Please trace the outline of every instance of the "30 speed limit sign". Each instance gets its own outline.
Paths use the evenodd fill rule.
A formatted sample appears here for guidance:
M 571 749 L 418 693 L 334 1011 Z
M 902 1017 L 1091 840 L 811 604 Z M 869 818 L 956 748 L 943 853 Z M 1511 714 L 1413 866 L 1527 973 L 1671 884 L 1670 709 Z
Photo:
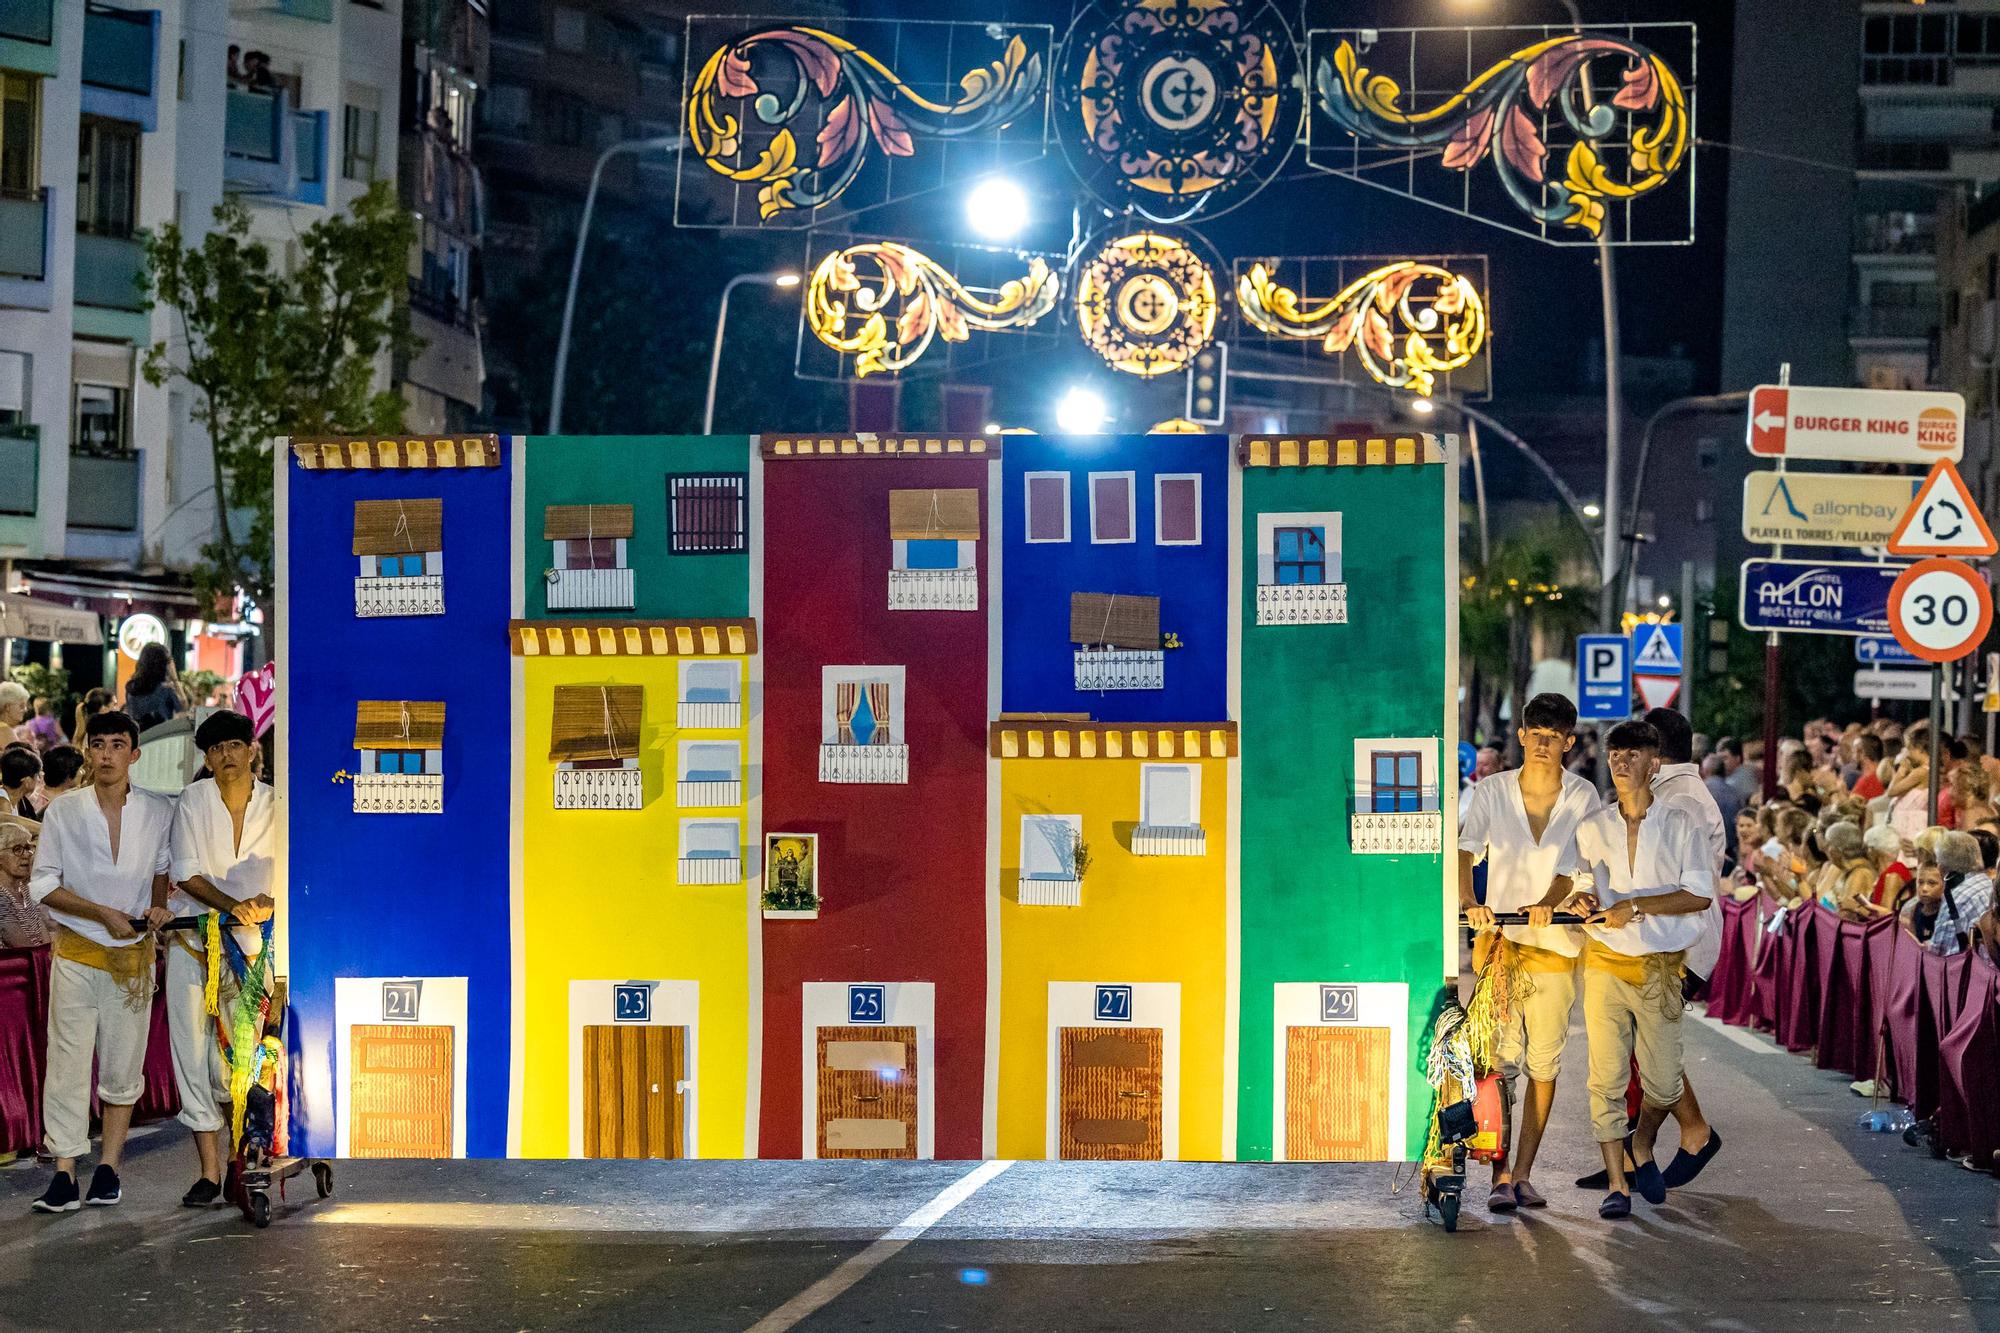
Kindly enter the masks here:
M 1987 584 L 1978 572 L 1959 560 L 1937 558 L 1920 561 L 1906 569 L 1893 584 L 1888 601 L 1889 622 L 1898 641 L 1913 654 L 1935 663 L 1953 662 L 1977 649 L 1986 638 L 1994 610 Z

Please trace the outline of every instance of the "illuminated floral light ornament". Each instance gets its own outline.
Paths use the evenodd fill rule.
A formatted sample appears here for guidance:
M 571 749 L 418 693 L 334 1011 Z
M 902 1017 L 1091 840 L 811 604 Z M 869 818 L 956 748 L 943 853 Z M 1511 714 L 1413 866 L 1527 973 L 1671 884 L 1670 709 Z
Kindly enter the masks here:
M 1030 259 L 1025 277 L 1006 282 L 990 300 L 975 295 L 932 258 L 909 246 L 892 242 L 866 242 L 827 254 L 812 274 L 806 293 L 806 322 L 816 338 L 835 351 L 853 357 L 856 377 L 910 368 L 940 336 L 946 342 L 967 342 L 970 329 L 994 332 L 1029 328 L 1054 309 L 1060 295 L 1060 279 L 1041 258 Z M 873 265 L 874 274 L 864 281 L 857 264 Z
M 1213 267 L 1183 240 L 1152 232 L 1141 232 L 1111 240 L 1081 265 L 1075 284 L 1075 316 L 1084 343 L 1116 370 L 1144 378 L 1182 370 L 1212 339 L 1219 306 Z
M 1432 264 L 1401 260 L 1360 276 L 1326 301 L 1301 308 L 1297 292 L 1277 282 L 1263 263 L 1256 264 L 1238 281 L 1238 310 L 1253 327 L 1273 336 L 1295 339 L 1319 338 L 1329 356 L 1353 350 L 1372 379 L 1383 385 L 1429 396 L 1437 376 L 1468 366 L 1484 347 L 1489 333 L 1485 308 L 1478 291 L 1468 278 Z
M 1174 222 L 1242 203 L 1278 173 L 1298 137 L 1304 110 L 1299 49 L 1278 7 L 1269 0 L 1096 0 L 1077 14 L 1058 57 L 1055 83 L 1058 130 L 1071 165 L 1092 191 L 1115 206 L 1129 206 L 1154 221 Z
M 836 200 L 862 169 L 871 139 L 888 157 L 913 157 L 919 140 L 963 138 L 996 129 L 1039 106 L 1046 88 L 1043 62 L 1018 35 L 1009 39 L 999 59 L 966 72 L 958 81 L 963 97 L 948 104 L 922 97 L 877 58 L 841 37 L 813 27 L 790 26 L 753 32 L 726 43 L 710 56 L 692 83 L 685 102 L 685 123 L 690 147 L 712 170 L 735 182 L 759 185 L 759 217 L 767 220 L 786 210 L 814 210 Z M 778 130 L 746 166 L 742 160 L 752 150 L 741 122 L 722 105 L 732 99 L 749 99 L 757 121 Z M 803 157 L 795 127 L 810 107 L 817 109 L 817 128 Z M 757 56 L 790 62 L 784 78 L 758 70 Z
M 1394 78 L 1364 66 L 1352 42 L 1344 39 L 1314 66 L 1314 88 L 1319 107 L 1340 127 L 1368 146 L 1401 149 L 1442 149 L 1440 166 L 1467 173 L 1489 158 L 1505 193 L 1520 211 L 1539 222 L 1601 235 L 1609 201 L 1632 201 L 1667 184 L 1685 163 L 1690 127 L 1688 99 L 1678 78 L 1662 58 L 1632 39 L 1594 33 L 1567 33 L 1543 40 L 1505 57 L 1432 109 L 1419 112 L 1402 108 L 1403 88 Z M 1607 101 L 1586 105 L 1584 77 L 1592 61 L 1615 57 L 1622 61 L 1619 90 Z M 1549 179 L 1550 150 L 1537 119 L 1553 111 L 1576 138 L 1569 146 L 1562 178 Z M 1600 148 L 1615 144 L 1624 150 L 1628 169 L 1622 181 L 1606 168 Z M 1650 123 L 1636 123 L 1624 141 L 1615 138 L 1626 116 L 1650 115 Z

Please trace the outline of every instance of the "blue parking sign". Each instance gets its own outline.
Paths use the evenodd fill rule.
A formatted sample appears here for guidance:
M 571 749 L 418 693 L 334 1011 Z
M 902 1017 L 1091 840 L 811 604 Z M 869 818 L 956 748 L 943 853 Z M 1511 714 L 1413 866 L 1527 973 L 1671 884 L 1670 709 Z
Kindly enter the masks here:
M 1585 635 L 1577 638 L 1578 716 L 1584 719 L 1622 719 L 1630 716 L 1632 695 L 1631 644 L 1623 635 Z

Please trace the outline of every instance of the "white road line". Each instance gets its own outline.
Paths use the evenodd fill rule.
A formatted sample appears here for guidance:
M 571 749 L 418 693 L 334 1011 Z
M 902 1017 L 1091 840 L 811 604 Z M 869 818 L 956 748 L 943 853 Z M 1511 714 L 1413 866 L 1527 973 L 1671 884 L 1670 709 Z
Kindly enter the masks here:
M 747 1333 L 784 1333 L 827 1306 L 1013 1164 L 1011 1160 L 988 1160 L 961 1177 L 867 1247 L 752 1326 Z
M 1719 1035 L 1747 1050 L 1761 1054 L 1789 1054 L 1786 1050 L 1774 1042 L 1754 1033 L 1750 1030 L 1725 1024 L 1701 1014 L 1697 1020 Z

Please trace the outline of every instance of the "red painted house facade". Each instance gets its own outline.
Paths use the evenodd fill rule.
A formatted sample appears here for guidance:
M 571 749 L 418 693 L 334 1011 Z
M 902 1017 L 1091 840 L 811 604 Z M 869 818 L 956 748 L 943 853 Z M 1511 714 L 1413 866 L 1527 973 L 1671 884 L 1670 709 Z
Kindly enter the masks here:
M 762 743 L 764 845 L 790 834 L 778 857 L 817 894 L 817 908 L 766 914 L 763 924 L 762 1084 L 758 1150 L 762 1157 L 981 1157 L 988 1011 L 987 756 L 991 590 L 988 494 L 998 441 L 931 437 L 771 438 L 761 442 L 763 512 L 757 542 L 766 671 Z

